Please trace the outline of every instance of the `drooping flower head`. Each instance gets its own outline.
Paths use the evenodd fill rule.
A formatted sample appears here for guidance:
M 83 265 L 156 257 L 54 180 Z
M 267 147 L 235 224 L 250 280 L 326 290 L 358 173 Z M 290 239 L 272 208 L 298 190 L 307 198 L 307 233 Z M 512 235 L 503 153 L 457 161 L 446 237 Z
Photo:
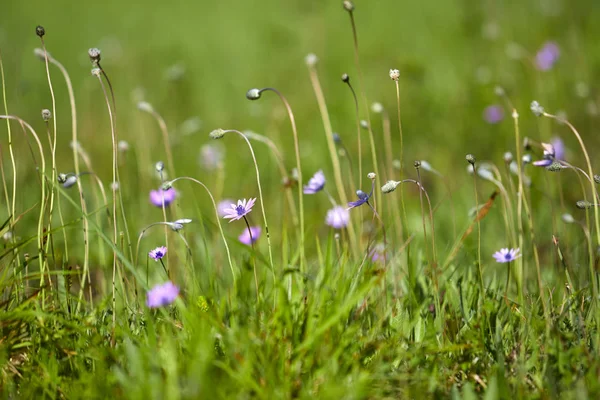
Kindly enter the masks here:
M 310 179 L 307 185 L 304 186 L 303 193 L 306 194 L 314 194 L 320 191 L 324 188 L 326 181 L 325 175 L 322 170 L 318 170 Z
M 154 190 L 150 191 L 150 202 L 157 207 L 163 207 L 163 200 L 166 207 L 173 202 L 177 196 L 177 193 L 174 188 L 170 188 L 166 190 L 162 189 Z
M 155 261 L 159 261 L 161 259 L 166 255 L 167 249 L 165 246 L 161 246 L 154 249 L 149 252 L 149 257 L 155 260 Z
M 543 46 L 537 53 L 535 58 L 536 66 L 539 70 L 544 71 L 550 70 L 553 66 L 558 60 L 560 55 L 560 50 L 556 42 L 548 41 Z
M 335 207 L 327 211 L 326 220 L 326 224 L 331 227 L 335 229 L 340 229 L 344 228 L 348 225 L 350 217 L 348 209 L 340 206 L 335 206 Z
M 564 156 L 565 150 L 564 144 L 561 139 L 556 138 L 550 143 L 542 143 L 543 151 L 543 159 L 533 162 L 533 166 L 544 167 L 549 167 L 554 163 L 561 164 L 556 162 L 564 160 Z
M 221 217 L 225 217 L 227 215 L 226 211 L 231 205 L 231 204 L 235 201 L 231 199 L 224 199 L 217 203 L 217 209 L 218 213 Z
M 244 229 L 242 233 L 238 238 L 240 242 L 246 245 L 250 245 L 256 242 L 259 238 L 262 232 L 261 227 L 257 226 L 253 226 L 251 227 L 250 228 L 250 232 L 248 229 Z
M 502 121 L 504 117 L 504 112 L 503 108 L 499 105 L 495 104 L 496 105 L 491 105 L 485 108 L 484 113 L 484 120 L 490 124 L 496 124 Z
M 368 202 L 371 197 L 373 193 L 375 184 L 375 180 L 373 178 L 372 181 L 372 186 L 371 193 L 367 194 L 361 190 L 360 189 L 356 191 L 356 196 L 357 194 L 358 199 L 357 201 L 349 202 L 348 205 L 348 210 L 362 205 L 366 203 L 368 204 Z
M 156 308 L 168 305 L 175 301 L 179 294 L 179 288 L 174 284 L 170 280 L 168 282 L 154 286 L 147 294 L 147 298 L 146 305 L 150 308 Z
M 501 263 L 505 263 L 513 261 L 517 258 L 521 256 L 519 248 L 514 249 L 502 248 L 501 250 L 494 253 L 493 256 L 497 262 Z
M 256 201 L 256 198 L 251 198 L 246 201 L 246 199 L 238 200 L 237 204 L 230 204 L 230 207 L 223 211 L 227 214 L 223 217 L 226 219 L 230 219 L 230 222 L 241 219 L 251 211 Z

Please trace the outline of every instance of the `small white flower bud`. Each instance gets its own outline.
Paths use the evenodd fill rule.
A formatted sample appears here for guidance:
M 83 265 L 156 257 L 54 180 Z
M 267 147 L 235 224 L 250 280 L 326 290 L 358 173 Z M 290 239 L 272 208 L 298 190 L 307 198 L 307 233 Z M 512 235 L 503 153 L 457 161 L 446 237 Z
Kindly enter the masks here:
M 383 106 L 382 104 L 378 102 L 374 102 L 371 107 L 371 109 L 373 112 L 378 114 L 383 112 Z
M 255 100 L 259 99 L 261 95 L 261 91 L 260 90 L 256 88 L 251 88 L 253 89 L 249 89 L 246 94 L 247 99 L 251 100 Z
M 160 173 L 161 172 L 164 170 L 164 162 L 160 161 L 158 161 L 155 165 L 155 167 L 156 171 Z
M 91 74 L 94 76 L 99 77 L 101 76 L 101 72 L 100 68 L 94 68 L 91 70 Z
M 400 183 L 400 182 L 392 180 L 389 181 L 381 187 L 382 192 L 386 194 L 394 191 Z
M 129 146 L 128 142 L 124 140 L 120 140 L 118 143 L 118 150 L 121 152 L 125 152 L 129 150 Z
M 389 74 L 390 78 L 394 81 L 398 81 L 399 80 L 400 72 L 398 69 L 390 69 Z
M 305 62 L 307 66 L 311 67 L 315 66 L 318 62 L 319 61 L 318 57 L 314 54 L 313 53 L 309 53 L 305 58 Z
M 62 185 L 65 189 L 69 188 L 76 184 L 78 179 L 76 175 L 69 175 L 66 179 L 64 183 Z
M 367 174 L 368 179 L 372 180 L 376 178 L 376 174 L 374 172 L 370 172 L 369 174 L 368 172 L 368 176 Z
M 513 156 L 511 152 L 505 152 L 503 156 L 504 161 L 507 163 L 508 163 L 512 162 L 513 158 Z
M 544 113 L 544 108 L 535 100 L 531 102 L 530 107 L 530 108 L 534 115 L 538 116 L 539 117 L 543 115 Z
M 562 215 L 562 221 L 566 223 L 574 223 L 575 221 L 575 220 L 571 214 L 566 213 Z
M 52 118 L 52 114 L 50 110 L 48 109 L 44 109 L 41 111 L 42 119 L 46 122 L 47 122 Z
M 224 130 L 219 128 L 210 132 L 209 137 L 213 139 L 220 139 L 225 135 L 225 131 Z

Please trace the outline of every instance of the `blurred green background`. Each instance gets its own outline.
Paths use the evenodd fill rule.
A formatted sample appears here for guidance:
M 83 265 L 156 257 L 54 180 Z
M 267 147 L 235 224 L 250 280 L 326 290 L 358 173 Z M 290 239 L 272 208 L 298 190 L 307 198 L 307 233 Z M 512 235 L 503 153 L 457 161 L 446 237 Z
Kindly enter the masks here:
M 40 45 L 34 26 L 45 26 L 47 50 L 70 71 L 76 93 L 81 143 L 92 157 L 96 169 L 106 182 L 110 182 L 110 131 L 106 109 L 96 77 L 91 76 L 87 48 L 98 47 L 102 50 L 102 64 L 112 80 L 116 93 L 119 138 L 129 141 L 132 150 L 126 162 L 137 164 L 122 175 L 127 206 L 135 208 L 135 229 L 161 217 L 160 210 L 148 205 L 148 191 L 159 184 L 153 172 L 154 161 L 166 160 L 157 123 L 136 108 L 137 100 L 147 100 L 164 116 L 171 133 L 178 174 L 192 175 L 213 187 L 218 184 L 213 172 L 203 170 L 197 163 L 201 145 L 209 141 L 207 133 L 216 128 L 249 129 L 272 137 L 284 153 L 288 170 L 295 165 L 289 122 L 278 99 L 272 94 L 252 103 L 244 95 L 250 87 L 276 87 L 287 96 L 294 110 L 300 134 L 305 180 L 321 167 L 331 180 L 332 171 L 320 117 L 303 57 L 312 52 L 320 58 L 318 68 L 335 131 L 339 132 L 351 152 L 356 155 L 354 103 L 347 87 L 340 80 L 341 73 L 348 73 L 358 90 L 349 17 L 339 1 L 301 0 L 124 2 L 5 0 L 0 18 L 0 49 L 5 69 L 9 112 L 23 117 L 43 133 L 40 110 L 51 106 L 44 65 L 32 53 Z M 387 75 L 390 68 L 399 68 L 407 173 L 413 175 L 412 160 L 425 159 L 448 177 L 457 201 L 466 200 L 459 208 L 462 224 L 467 223 L 466 210 L 474 205 L 464 157 L 466 153 L 501 164 L 504 151 L 514 151 L 514 132 L 508 109 L 501 124 L 491 125 L 483 120 L 484 107 L 501 102 L 494 94 L 495 85 L 503 86 L 522 116 L 522 135 L 546 141 L 558 134 L 567 142 L 573 164 L 584 164 L 575 140 L 565 128 L 546 120 L 538 120 L 528 111 L 530 100 L 537 99 L 549 112 L 564 112 L 579 129 L 593 154 L 599 143 L 596 131 L 598 118 L 596 81 L 599 75 L 600 3 L 595 1 L 527 0 L 498 1 L 442 0 L 432 2 L 355 1 L 361 61 L 369 101 L 380 101 L 391 115 L 395 153 L 398 158 L 394 84 Z M 227 160 L 224 196 L 238 198 L 257 196 L 248 152 L 239 138 L 227 137 L 220 144 L 224 146 Z M 60 172 L 72 171 L 68 100 L 61 75 L 52 68 L 58 111 Z M 255 145 L 268 195 L 282 201 L 280 177 L 265 146 Z M 562 55 L 552 70 L 536 71 L 531 58 L 549 39 L 558 43 Z M 310 230 L 320 229 L 328 201 L 306 198 Z M 551 211 L 544 195 L 533 193 L 541 224 L 548 224 Z M 447 201 L 438 215 L 443 246 L 449 246 Z M 180 133 L 184 120 L 199 116 L 203 127 L 191 136 Z M 32 168 L 25 144 L 17 143 L 21 174 Z M 381 160 L 384 154 L 380 117 L 371 115 Z M 37 200 L 24 193 L 17 198 L 21 211 L 32 206 Z M 436 202 L 440 200 L 444 187 L 434 180 L 428 184 Z M 498 223 L 483 228 L 495 232 L 501 227 L 499 214 L 495 215 Z M 363 154 L 368 154 L 367 135 L 363 136 Z M 4 139 L 7 126 L 0 124 L 0 132 Z M 482 194 L 487 195 L 493 190 L 483 185 Z M 528 171 L 534 178 L 544 171 Z M 418 207 L 418 198 L 412 198 L 412 207 Z M 580 198 L 575 191 L 566 197 Z

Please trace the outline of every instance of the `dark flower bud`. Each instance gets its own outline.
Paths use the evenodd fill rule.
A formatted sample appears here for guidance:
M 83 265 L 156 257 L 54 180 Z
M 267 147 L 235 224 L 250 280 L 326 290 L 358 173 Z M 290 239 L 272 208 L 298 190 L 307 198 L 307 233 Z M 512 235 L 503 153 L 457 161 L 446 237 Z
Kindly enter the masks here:
M 344 73 L 341 78 L 344 83 L 349 83 L 350 79 L 349 75 L 346 73 Z
M 45 30 L 43 26 L 39 25 L 36 28 L 36 35 L 40 37 L 40 38 L 44 36 L 45 34 Z
M 418 169 L 419 168 L 421 167 L 421 162 L 420 160 L 416 160 L 415 162 L 414 160 L 414 167 Z

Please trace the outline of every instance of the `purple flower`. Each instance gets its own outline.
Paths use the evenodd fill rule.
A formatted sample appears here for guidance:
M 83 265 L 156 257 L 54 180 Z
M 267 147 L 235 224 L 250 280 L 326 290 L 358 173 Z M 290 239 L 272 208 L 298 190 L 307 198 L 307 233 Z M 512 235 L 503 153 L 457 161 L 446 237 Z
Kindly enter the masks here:
M 372 188 L 371 193 L 367 194 L 361 190 L 360 189 L 356 191 L 356 194 L 358 198 L 358 200 L 353 202 L 349 202 L 348 205 L 348 210 L 362 205 L 366 203 L 369 204 L 368 201 L 372 195 L 373 193 L 375 183 L 373 179 L 372 184 Z
M 150 202 L 154 205 L 158 207 L 162 207 L 164 200 L 164 205 L 167 206 L 174 201 L 177 196 L 177 193 L 174 188 L 170 188 L 166 190 L 162 189 L 150 191 Z
M 159 261 L 161 259 L 166 255 L 167 249 L 165 246 L 161 246 L 154 249 L 149 252 L 149 257 L 155 260 L 155 261 Z
M 550 41 L 545 43 L 541 49 L 537 52 L 535 60 L 536 65 L 538 69 L 542 71 L 546 71 L 551 69 L 558 59 L 560 55 L 560 50 L 558 46 L 555 42 Z
M 222 149 L 214 145 L 210 144 L 207 144 L 201 147 L 200 152 L 199 162 L 203 168 L 209 171 L 215 170 L 221 166 L 223 161 L 224 155 Z
M 493 254 L 493 256 L 497 262 L 502 263 L 510 262 L 521 256 L 519 248 L 513 249 L 504 248 L 499 251 Z
M 224 199 L 217 204 L 217 209 L 218 213 L 221 217 L 225 217 L 227 214 L 226 210 L 231 207 L 230 206 L 235 201 L 231 199 Z
M 554 138 L 551 143 L 554 148 L 554 155 L 555 159 L 563 161 L 565 160 L 565 146 L 563 141 L 559 138 Z
M 238 200 L 238 204 L 231 204 L 230 207 L 223 211 L 227 214 L 223 217 L 226 219 L 231 219 L 230 222 L 241 219 L 251 211 L 255 203 L 256 198 L 251 198 L 246 201 L 246 199 Z
M 504 117 L 504 113 L 503 108 L 499 105 L 489 105 L 491 106 L 486 107 L 484 111 L 484 120 L 490 124 L 496 124 L 502 121 Z
M 168 282 L 154 286 L 147 294 L 147 298 L 146 305 L 150 308 L 157 308 L 163 306 L 169 305 L 175 301 L 179 294 L 179 288 L 174 284 L 170 280 Z
M 341 229 L 347 226 L 349 222 L 350 217 L 348 209 L 340 206 L 336 206 L 328 211 L 326 217 L 326 224 L 331 227 L 335 229 Z
M 240 242 L 246 245 L 250 245 L 257 241 L 261 234 L 261 228 L 258 226 L 254 226 L 250 227 L 250 232 L 248 229 L 244 229 L 242 233 L 238 238 Z
M 326 181 L 325 176 L 322 170 L 318 170 L 304 187 L 303 194 L 314 194 L 320 191 L 324 188 Z

